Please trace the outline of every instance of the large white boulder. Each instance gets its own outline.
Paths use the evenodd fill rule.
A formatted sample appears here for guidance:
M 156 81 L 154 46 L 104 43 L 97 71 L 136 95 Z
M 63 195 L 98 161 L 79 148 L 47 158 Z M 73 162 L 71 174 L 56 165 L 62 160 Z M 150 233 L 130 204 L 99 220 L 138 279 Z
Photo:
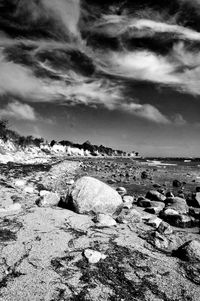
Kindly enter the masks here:
M 118 207 L 122 205 L 122 199 L 118 192 L 106 184 L 92 177 L 84 176 L 76 181 L 71 187 L 67 197 L 68 206 L 72 208 L 75 212 L 80 213 L 87 213 L 91 212 L 98 213 L 113 214 L 118 208 Z

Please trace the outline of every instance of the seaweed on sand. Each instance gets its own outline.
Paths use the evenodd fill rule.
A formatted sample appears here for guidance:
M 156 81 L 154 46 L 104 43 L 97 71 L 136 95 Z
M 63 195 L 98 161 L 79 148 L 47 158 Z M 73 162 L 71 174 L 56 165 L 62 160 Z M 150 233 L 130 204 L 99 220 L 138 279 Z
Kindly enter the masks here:
M 19 177 L 26 176 L 35 172 L 49 171 L 50 170 L 52 166 L 49 164 L 21 164 L 10 162 L 6 163 L 8 164 L 0 164 L 0 167 L 1 175 L 3 175 L 7 177 L 17 178 Z
M 71 301 L 92 301 L 92 298 L 88 292 L 97 287 L 103 287 L 108 288 L 109 292 L 105 300 L 114 301 L 122 300 L 127 301 L 142 301 L 146 300 L 146 294 L 149 292 L 158 298 L 164 301 L 171 301 L 171 298 L 167 296 L 167 293 L 163 292 L 158 286 L 155 279 L 156 275 L 154 275 L 148 263 L 149 258 L 141 252 L 117 245 L 116 243 L 111 240 L 109 247 L 106 253 L 106 259 L 94 265 L 88 263 L 88 262 L 84 256 L 81 260 L 74 262 L 74 273 L 78 270 L 82 275 L 79 281 L 79 287 L 74 289 L 73 296 L 66 300 Z M 70 270 L 68 263 L 58 262 L 52 262 L 56 271 L 62 278 L 66 285 L 68 279 L 74 275 L 69 273 L 73 273 L 72 264 L 70 262 Z M 135 277 L 131 276 L 133 272 L 137 276 Z M 66 260 L 69 261 L 69 255 Z M 177 299 L 172 300 L 176 301 Z
M 0 219 L 0 243 L 4 243 L 10 241 L 16 240 L 17 238 L 16 234 L 23 225 L 15 219 L 3 218 L 4 219 Z

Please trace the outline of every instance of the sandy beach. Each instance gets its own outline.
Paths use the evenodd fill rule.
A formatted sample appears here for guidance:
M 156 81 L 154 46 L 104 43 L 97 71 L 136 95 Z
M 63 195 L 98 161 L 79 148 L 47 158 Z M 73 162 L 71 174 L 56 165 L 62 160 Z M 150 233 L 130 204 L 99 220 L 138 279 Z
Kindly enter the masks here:
M 190 213 L 184 214 L 187 220 L 174 226 L 174 220 L 164 222 L 165 218 L 160 213 L 146 210 L 148 206 L 142 207 L 148 191 L 162 191 L 162 197 L 169 191 L 176 196 L 187 199 L 195 190 L 198 185 L 198 167 L 194 166 L 176 165 L 166 167 L 160 166 L 150 166 L 146 163 L 128 159 L 124 160 L 108 159 L 79 159 L 75 161 L 71 159 L 48 165 L 24 165 L 19 164 L 1 165 L 1 205 L 0 212 L 1 234 L 0 242 L 1 246 L 0 300 L 24 301 L 29 300 L 143 300 L 161 300 L 165 301 L 174 300 L 190 300 L 198 301 L 200 292 L 199 262 L 180 258 L 178 251 L 187 241 L 194 241 L 199 238 L 199 215 L 200 209 L 190 207 Z M 103 217 L 94 212 L 77 213 L 68 209 L 64 201 L 68 192 L 77 180 L 86 176 L 99 179 L 115 189 L 122 186 L 127 190 L 122 197 L 124 201 L 119 212 L 113 215 L 102 212 Z M 43 190 L 53 194 L 46 199 L 55 201 L 55 192 L 59 197 L 61 204 L 37 203 Z M 173 186 L 173 179 L 180 180 L 181 186 L 177 187 Z M 160 223 L 164 223 L 162 227 L 158 227 Z M 100 189 L 99 194 L 104 193 Z M 90 257 L 86 257 L 89 251 Z

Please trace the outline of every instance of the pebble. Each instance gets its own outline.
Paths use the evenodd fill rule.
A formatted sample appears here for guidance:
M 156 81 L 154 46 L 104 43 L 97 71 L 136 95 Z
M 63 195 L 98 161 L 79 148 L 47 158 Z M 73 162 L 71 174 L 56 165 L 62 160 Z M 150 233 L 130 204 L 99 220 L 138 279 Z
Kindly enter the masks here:
M 95 221 L 97 226 L 100 227 L 111 227 L 117 225 L 116 221 L 109 215 L 105 214 L 98 214 L 93 220 Z
M 152 218 L 147 221 L 146 224 L 151 226 L 157 229 L 162 222 L 162 220 L 161 219 L 157 217 L 158 218 Z
M 37 200 L 36 199 L 36 204 L 40 207 L 47 207 L 56 206 L 58 205 L 60 201 L 60 197 L 57 193 L 51 192 L 50 192 L 46 194 L 39 198 L 41 199 Z
M 23 191 L 26 193 L 33 194 L 35 191 L 34 187 L 28 186 L 26 187 L 25 187 Z
M 125 196 L 123 195 L 127 194 L 127 192 L 126 188 L 122 187 L 118 187 L 116 190 L 121 196 Z
M 97 263 L 101 260 L 107 259 L 106 258 L 107 256 L 97 251 L 91 249 L 87 249 L 84 251 L 84 255 L 87 259 L 89 263 L 93 264 Z
M 40 196 L 42 197 L 50 193 L 50 191 L 46 190 L 41 190 L 39 193 Z
M 11 212 L 20 211 L 22 208 L 21 204 L 17 203 L 15 203 L 10 205 L 9 205 L 3 208 L 0 208 L 0 213 L 7 213 Z
M 67 180 L 66 184 L 68 185 L 72 185 L 76 182 L 72 179 L 68 179 L 70 180 Z
M 181 183 L 179 180 L 174 180 L 173 183 L 173 187 L 181 187 L 182 184 Z
M 161 222 L 157 228 L 157 230 L 159 233 L 168 235 L 173 233 L 173 230 L 171 226 L 167 223 L 161 220 Z
M 126 196 L 122 196 L 124 197 L 122 198 L 124 203 L 133 203 L 134 199 L 134 197 L 132 196 L 124 195 Z
M 19 180 L 21 179 L 15 181 L 15 186 L 18 187 L 22 187 L 26 185 L 26 181 L 24 180 Z

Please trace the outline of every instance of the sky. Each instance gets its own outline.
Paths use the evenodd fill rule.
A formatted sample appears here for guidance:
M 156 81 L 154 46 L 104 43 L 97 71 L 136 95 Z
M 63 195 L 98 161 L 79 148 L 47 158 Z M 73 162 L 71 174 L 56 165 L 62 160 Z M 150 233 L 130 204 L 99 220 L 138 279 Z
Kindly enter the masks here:
M 0 0 L 0 118 L 8 120 L 11 128 L 24 135 L 31 135 L 49 140 L 69 140 L 80 143 L 89 140 L 93 143 L 127 151 L 139 151 L 142 156 L 191 156 L 200 157 L 200 52 L 200 0 L 157 0 L 126 0 L 122 1 L 84 0 Z

